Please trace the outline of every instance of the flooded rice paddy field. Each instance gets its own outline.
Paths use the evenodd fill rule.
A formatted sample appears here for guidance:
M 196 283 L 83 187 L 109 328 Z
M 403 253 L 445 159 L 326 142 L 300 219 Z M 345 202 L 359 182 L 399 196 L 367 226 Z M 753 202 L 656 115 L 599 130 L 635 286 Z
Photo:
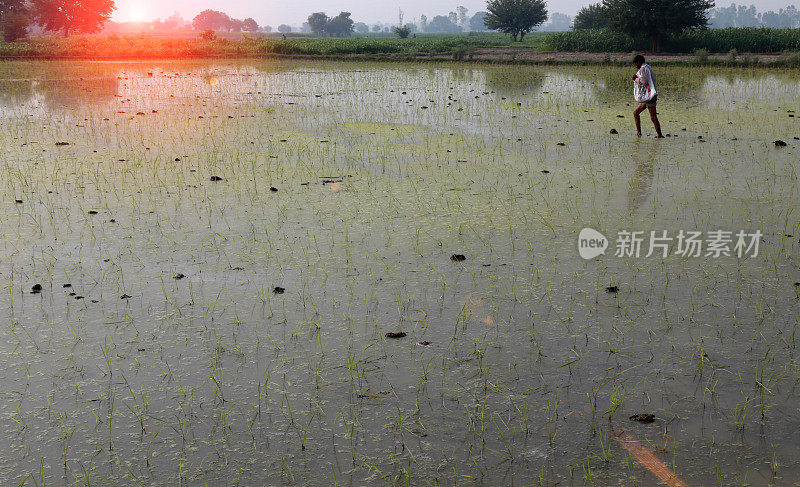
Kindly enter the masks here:
M 648 117 L 643 116 L 644 139 L 634 137 L 630 69 L 591 67 L 556 68 L 216 61 L 147 63 L 3 63 L 0 67 L 1 104 L 0 241 L 0 485 L 654 485 L 659 481 L 621 441 L 622 429 L 680 478 L 669 485 L 795 485 L 800 479 L 800 374 L 796 346 L 800 307 L 798 154 L 800 84 L 797 71 L 656 67 L 664 140 L 656 140 Z M 763 232 L 758 256 L 615 256 L 614 241 L 620 231 L 721 231 Z M 599 230 L 613 242 L 604 255 L 588 261 L 578 257 L 578 234 L 584 226 Z M 629 415 L 654 414 L 654 422 L 631 421 Z

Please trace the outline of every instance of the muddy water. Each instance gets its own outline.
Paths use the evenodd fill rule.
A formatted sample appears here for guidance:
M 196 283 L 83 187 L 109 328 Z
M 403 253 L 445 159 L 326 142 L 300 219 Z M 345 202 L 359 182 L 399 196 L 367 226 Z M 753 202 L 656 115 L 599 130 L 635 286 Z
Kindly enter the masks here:
M 643 139 L 634 137 L 631 71 L 617 68 L 554 68 L 270 62 L 66 63 L 4 63 L 0 68 L 1 163 L 0 312 L 0 483 L 35 485 L 440 485 L 651 485 L 656 477 L 617 441 L 622 428 L 687 485 L 793 485 L 800 477 L 798 370 L 795 336 L 798 323 L 798 153 L 800 85 L 796 71 L 659 68 L 659 114 L 667 139 L 657 141 L 646 116 Z M 731 255 L 687 255 L 647 255 L 650 234 L 719 231 L 761 233 L 758 254 Z M 578 232 L 589 226 L 610 239 L 605 254 L 586 261 L 578 254 Z M 645 234 L 640 256 L 615 256 L 620 231 Z M 640 412 L 656 415 L 652 424 L 627 419 Z

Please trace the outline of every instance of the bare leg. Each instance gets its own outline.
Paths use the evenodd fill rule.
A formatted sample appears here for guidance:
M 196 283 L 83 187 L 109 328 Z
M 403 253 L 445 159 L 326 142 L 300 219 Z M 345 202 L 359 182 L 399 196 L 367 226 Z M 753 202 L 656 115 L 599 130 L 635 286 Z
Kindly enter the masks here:
M 643 102 L 634 110 L 633 114 L 637 131 L 637 136 L 641 136 L 641 128 L 640 113 L 645 110 L 646 106 Z
M 657 116 L 656 107 L 648 107 L 650 113 L 651 121 L 653 122 L 658 138 L 663 138 L 661 130 L 660 123 Z

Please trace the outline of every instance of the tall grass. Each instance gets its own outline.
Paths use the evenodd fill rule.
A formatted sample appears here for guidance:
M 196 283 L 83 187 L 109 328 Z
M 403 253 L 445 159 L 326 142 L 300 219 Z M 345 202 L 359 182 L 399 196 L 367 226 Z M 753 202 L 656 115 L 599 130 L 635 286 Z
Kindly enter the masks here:
M 670 40 L 668 46 L 671 51 L 678 52 L 690 52 L 695 49 L 704 49 L 714 53 L 726 53 L 735 48 L 738 52 L 749 52 L 772 53 L 800 49 L 800 29 L 737 28 L 727 28 L 687 32 Z
M 545 43 L 549 50 L 561 52 L 628 52 L 640 48 L 646 41 L 642 39 L 636 40 L 627 35 L 621 34 L 605 29 L 584 29 L 565 32 L 553 33 L 548 36 Z
M 664 51 L 678 53 L 690 53 L 698 49 L 704 49 L 712 53 L 726 53 L 734 49 L 740 52 L 772 53 L 800 49 L 800 29 L 734 28 L 689 31 L 665 40 Z M 634 50 L 647 50 L 652 47 L 648 38 L 636 38 L 604 29 L 590 29 L 550 34 L 545 41 L 547 48 L 554 51 L 605 52 L 628 52 Z
M 380 54 L 410 52 L 425 52 L 442 53 L 465 47 L 497 47 L 508 46 L 512 44 L 507 36 L 492 34 L 452 36 L 436 36 L 401 39 L 395 38 L 311 38 L 293 39 L 284 41 L 268 39 L 261 41 L 264 49 L 267 53 L 324 55 L 345 54 Z M 534 36 L 531 40 L 521 45 L 527 47 L 537 47 L 546 36 Z

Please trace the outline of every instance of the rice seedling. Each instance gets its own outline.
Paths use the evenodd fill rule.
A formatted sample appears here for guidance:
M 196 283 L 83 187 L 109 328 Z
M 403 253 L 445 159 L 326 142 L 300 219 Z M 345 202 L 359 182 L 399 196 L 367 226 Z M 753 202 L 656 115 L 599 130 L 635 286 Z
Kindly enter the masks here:
M 485 479 L 536 486 L 566 483 L 651 485 L 658 477 L 615 440 L 615 423 L 690 485 L 780 482 L 800 476 L 795 428 L 800 230 L 797 209 L 796 70 L 749 69 L 741 56 L 727 66 L 659 68 L 659 109 L 667 139 L 636 138 L 630 125 L 630 71 L 620 67 L 514 67 L 455 64 L 361 64 L 301 61 L 5 62 L 0 68 L 1 167 L 0 312 L 5 318 L 0 345 L 3 485 L 194 485 L 286 483 L 321 484 L 459 485 Z M 575 240 L 586 226 L 612 237 L 623 231 L 668 232 L 761 230 L 759 255 L 616 257 L 614 245 L 592 260 L 580 259 Z M 298 40 L 295 49 L 345 51 L 352 48 L 332 38 L 323 47 Z M 422 39 L 418 52 L 453 50 Z

